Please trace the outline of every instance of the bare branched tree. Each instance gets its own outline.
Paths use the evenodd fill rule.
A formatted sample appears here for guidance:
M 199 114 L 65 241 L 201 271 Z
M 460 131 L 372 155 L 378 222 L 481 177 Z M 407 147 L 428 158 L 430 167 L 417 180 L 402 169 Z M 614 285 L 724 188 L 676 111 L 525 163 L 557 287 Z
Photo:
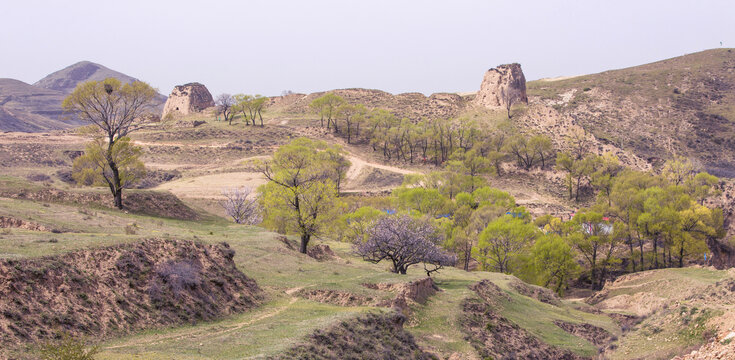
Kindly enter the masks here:
M 227 215 L 231 217 L 236 223 L 241 224 L 253 225 L 258 224 L 262 221 L 262 214 L 260 210 L 257 196 L 250 196 L 253 193 L 251 188 L 247 187 L 242 188 L 226 189 L 222 193 L 225 198 L 221 203 Z
M 217 109 L 223 116 L 225 121 L 226 121 L 231 125 L 232 120 L 234 117 L 236 112 L 234 111 L 233 107 L 235 104 L 235 99 L 229 94 L 223 93 L 216 97 L 215 104 L 217 105 Z
M 508 86 L 501 89 L 501 100 L 503 101 L 507 111 L 508 118 L 511 118 L 511 107 L 522 99 L 521 92 L 519 89 L 511 85 Z

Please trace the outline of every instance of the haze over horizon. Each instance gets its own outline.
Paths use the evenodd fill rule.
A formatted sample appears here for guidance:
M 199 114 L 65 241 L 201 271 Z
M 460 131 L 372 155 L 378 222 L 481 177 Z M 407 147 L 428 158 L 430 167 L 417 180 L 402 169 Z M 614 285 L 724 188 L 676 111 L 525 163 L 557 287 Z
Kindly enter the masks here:
M 114 3 L 77 1 L 71 4 L 34 1 L 5 4 L 0 31 L 5 34 L 0 61 L 1 76 L 33 83 L 52 72 L 86 59 L 148 82 L 165 95 L 176 85 L 194 81 L 204 83 L 212 93 L 257 93 L 276 96 L 284 90 L 306 93 L 341 88 L 375 88 L 393 93 L 412 92 L 462 92 L 478 90 L 484 71 L 499 64 L 520 62 L 528 80 L 585 74 L 638 65 L 708 49 L 735 45 L 735 28 L 731 23 L 735 2 L 709 1 L 707 6 L 695 6 L 683 1 L 621 1 L 612 3 L 527 1 L 520 4 L 512 1 L 404 2 L 376 1 L 361 3 L 332 1 L 238 2 L 219 1 L 207 6 L 195 1 L 144 1 Z

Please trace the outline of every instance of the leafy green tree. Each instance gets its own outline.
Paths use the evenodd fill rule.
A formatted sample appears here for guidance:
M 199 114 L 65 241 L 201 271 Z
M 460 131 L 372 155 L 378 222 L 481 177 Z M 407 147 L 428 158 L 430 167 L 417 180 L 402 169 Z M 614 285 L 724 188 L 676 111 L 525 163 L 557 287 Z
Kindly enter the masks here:
M 255 115 L 254 111 L 251 111 L 251 105 L 252 95 L 241 94 L 237 94 L 233 96 L 235 104 L 233 106 L 233 111 L 241 112 L 246 125 L 250 125 L 250 120 L 251 118 L 255 126 Z
M 646 238 L 640 233 L 638 225 L 638 217 L 645 211 L 644 207 L 645 197 L 644 189 L 660 185 L 660 178 L 650 175 L 652 174 L 629 170 L 624 170 L 614 180 L 613 187 L 609 198 L 611 201 L 610 212 L 626 230 L 625 241 L 629 248 L 632 269 L 635 273 L 638 265 L 641 270 L 645 269 L 644 254 L 643 250 Z M 639 261 L 637 265 L 634 254 L 634 249 L 637 244 L 639 255 Z
M 342 119 L 345 124 L 345 128 L 347 139 L 348 144 L 350 144 L 352 140 L 353 134 L 356 130 L 358 124 L 362 122 L 367 113 L 367 110 L 363 104 L 353 105 L 345 103 L 340 105 L 337 109 L 337 117 Z
M 719 221 L 722 217 L 718 217 L 715 211 L 701 205 L 694 204 L 689 208 L 681 211 L 679 214 L 681 234 L 675 241 L 673 245 L 673 250 L 677 253 L 678 267 L 683 267 L 685 258 L 691 254 L 700 254 L 708 250 L 706 239 L 718 237 L 718 230 L 723 224 Z
M 476 189 L 472 194 L 473 199 L 478 207 L 492 206 L 500 209 L 499 211 L 503 214 L 516 208 L 516 202 L 513 196 L 508 193 L 498 189 L 486 186 L 481 188 Z
M 387 214 L 384 212 L 369 206 L 363 206 L 353 212 L 340 216 L 338 235 L 339 234 L 341 239 L 345 239 L 350 242 L 364 242 L 367 238 L 371 224 Z
M 84 154 L 75 159 L 73 165 L 72 176 L 80 185 L 95 186 L 107 186 L 114 197 L 116 206 L 122 209 L 122 190 L 130 187 L 144 178 L 146 173 L 143 162 L 139 159 L 142 152 L 141 148 L 132 144 L 130 138 L 124 137 L 117 140 L 108 154 L 108 144 L 104 138 L 98 138 L 87 144 Z M 111 161 L 116 167 L 114 172 L 110 165 Z
M 393 190 L 393 195 L 396 200 L 398 208 L 402 210 L 415 211 L 421 214 L 428 215 L 434 217 L 443 214 L 451 212 L 452 208 L 452 202 L 440 193 L 438 189 L 412 188 L 400 187 Z
M 263 127 L 263 109 L 268 99 L 267 97 L 260 95 L 252 95 L 238 94 L 233 97 L 235 102 L 233 106 L 233 111 L 238 111 L 242 112 L 243 119 L 245 119 L 245 125 L 250 125 L 248 119 L 253 122 L 253 126 L 255 126 L 255 117 L 260 118 L 260 126 Z
M 591 183 L 597 191 L 607 198 L 609 207 L 611 205 L 611 201 L 610 197 L 615 178 L 623 169 L 623 167 L 620 163 L 617 157 L 610 153 L 606 153 L 598 159 L 598 163 L 595 170 L 591 176 Z
M 473 254 L 482 265 L 484 270 L 492 270 L 503 273 L 510 273 L 513 269 L 513 263 L 531 244 L 538 234 L 537 229 L 531 224 L 526 223 L 522 220 L 506 215 L 493 221 L 480 233 L 478 245 L 474 250 Z
M 117 142 L 126 137 L 139 126 L 139 118 L 152 108 L 152 102 L 157 92 L 144 82 L 137 81 L 127 84 L 123 84 L 115 78 L 108 78 L 102 81 L 89 81 L 78 85 L 72 93 L 65 98 L 62 104 L 63 110 L 76 114 L 80 119 L 95 125 L 102 132 L 102 136 L 107 140 L 106 149 L 100 153 L 107 163 L 109 170 L 109 185 L 114 198 L 114 204 L 118 209 L 123 209 L 122 192 L 124 183 L 117 161 L 126 157 L 114 156 L 114 152 L 121 153 L 124 147 L 116 146 Z M 98 142 L 97 149 L 102 145 Z
M 323 142 L 300 138 L 282 146 L 276 152 L 271 160 L 262 164 L 262 173 L 269 182 L 258 189 L 261 194 L 261 202 L 265 213 L 264 224 L 284 232 L 291 232 L 299 234 L 301 238 L 300 252 L 306 253 L 308 244 L 312 236 L 316 235 L 334 219 L 338 218 L 343 205 L 338 199 L 334 182 L 324 170 L 334 165 L 325 150 L 328 146 Z
M 615 248 L 616 248 L 618 236 L 613 232 L 614 226 L 607 221 L 603 220 L 602 214 L 594 211 L 579 211 L 572 220 L 575 230 L 569 237 L 570 242 L 583 256 L 589 265 L 590 271 L 590 279 L 594 288 L 598 289 L 602 287 L 607 266 L 615 261 L 613 254 Z
M 333 122 L 333 119 L 337 113 L 339 106 L 347 102 L 341 97 L 331 92 L 323 95 L 311 102 L 309 106 L 320 115 L 321 126 L 324 127 L 324 120 L 326 117 L 328 130 L 330 128 L 330 124 L 334 124 L 335 132 L 339 131 L 338 130 L 336 122 Z
M 557 169 L 566 172 L 566 181 L 570 199 L 574 198 L 578 202 L 579 200 L 581 187 L 585 180 L 588 180 L 589 176 L 595 171 L 596 164 L 598 160 L 596 156 L 591 154 L 581 159 L 577 159 L 568 153 L 561 153 L 556 157 Z
M 454 152 L 450 158 L 450 161 L 458 161 L 460 166 L 456 166 L 455 171 L 459 170 L 465 175 L 469 177 L 468 182 L 470 188 L 465 190 L 472 192 L 476 189 L 484 186 L 487 182 L 482 176 L 487 174 L 491 174 L 494 170 L 490 161 L 481 155 L 479 149 L 474 148 L 467 150 L 460 148 Z
M 579 267 L 575 260 L 575 255 L 573 249 L 566 243 L 562 237 L 556 234 L 553 234 L 540 237 L 534 244 L 531 249 L 530 259 L 534 277 L 534 283 L 547 287 L 552 287 L 556 293 L 561 296 L 566 288 L 568 280 L 577 272 Z
M 498 176 L 502 176 L 502 164 L 507 161 L 509 155 L 507 152 L 507 142 L 510 137 L 518 131 L 513 128 L 512 122 L 506 121 L 498 124 L 495 128 L 488 133 L 484 135 L 484 140 L 479 143 L 478 145 L 481 155 L 487 158 L 493 166 Z
M 351 163 L 345 156 L 344 150 L 339 145 L 331 145 L 323 148 L 323 154 L 321 154 L 325 161 L 322 162 L 324 173 L 333 180 L 338 196 L 341 190 L 342 184 L 346 175 L 347 171 L 351 165 Z
M 254 107 L 255 113 L 259 119 L 261 127 L 264 127 L 262 112 L 264 111 L 266 103 L 268 100 L 268 98 L 258 94 L 253 96 L 251 102 L 253 109 Z M 255 125 L 255 119 L 253 116 L 253 125 Z
M 526 170 L 530 170 L 536 163 L 539 160 L 537 151 L 533 146 L 534 144 L 530 143 L 528 138 L 521 134 L 516 134 L 510 138 L 506 146 L 507 152 L 515 156 L 518 166 Z
M 718 196 L 721 192 L 716 187 L 719 182 L 718 178 L 705 172 L 700 172 L 689 181 L 688 181 L 686 185 L 689 191 L 689 194 L 701 205 L 703 205 L 705 200 L 714 196 Z
M 694 176 L 694 167 L 690 160 L 683 157 L 677 156 L 666 162 L 662 170 L 662 175 L 672 183 L 675 185 L 683 185 Z
M 652 246 L 653 264 L 653 268 L 660 268 L 658 248 L 661 242 L 670 244 L 677 231 L 678 217 L 678 212 L 690 204 L 690 198 L 685 194 L 681 194 L 681 188 L 676 186 L 670 186 L 665 189 L 655 186 L 642 191 L 645 199 L 643 205 L 643 211 L 638 217 L 638 231 L 644 236 L 650 239 Z
M 529 139 L 529 146 L 537 155 L 541 162 L 541 169 L 545 168 L 548 160 L 552 157 L 554 153 L 554 149 L 552 141 L 548 136 L 544 135 L 535 135 Z

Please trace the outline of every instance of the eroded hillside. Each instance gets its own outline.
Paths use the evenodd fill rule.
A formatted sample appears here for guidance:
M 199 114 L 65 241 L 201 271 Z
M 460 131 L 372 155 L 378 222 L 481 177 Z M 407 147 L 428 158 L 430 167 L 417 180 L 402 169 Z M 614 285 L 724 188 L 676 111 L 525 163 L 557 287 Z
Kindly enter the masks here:
M 605 143 L 629 150 L 655 165 L 660 165 L 662 161 L 673 154 L 691 157 L 699 160 L 702 166 L 715 175 L 732 177 L 735 160 L 735 83 L 735 53 L 730 49 L 715 49 L 625 69 L 607 71 L 602 73 L 555 80 L 539 80 L 528 83 L 528 92 L 531 103 L 549 106 L 573 118 L 576 122 Z

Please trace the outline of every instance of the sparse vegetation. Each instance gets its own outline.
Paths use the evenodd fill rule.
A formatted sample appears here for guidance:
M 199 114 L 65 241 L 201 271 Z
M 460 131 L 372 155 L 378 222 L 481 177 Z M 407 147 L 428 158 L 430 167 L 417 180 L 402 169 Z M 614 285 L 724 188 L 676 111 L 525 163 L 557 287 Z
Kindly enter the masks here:
M 82 341 L 73 337 L 67 333 L 62 333 L 61 340 L 54 342 L 49 342 L 41 347 L 41 360 L 94 360 L 99 352 L 100 350 L 98 346 L 89 347 Z

